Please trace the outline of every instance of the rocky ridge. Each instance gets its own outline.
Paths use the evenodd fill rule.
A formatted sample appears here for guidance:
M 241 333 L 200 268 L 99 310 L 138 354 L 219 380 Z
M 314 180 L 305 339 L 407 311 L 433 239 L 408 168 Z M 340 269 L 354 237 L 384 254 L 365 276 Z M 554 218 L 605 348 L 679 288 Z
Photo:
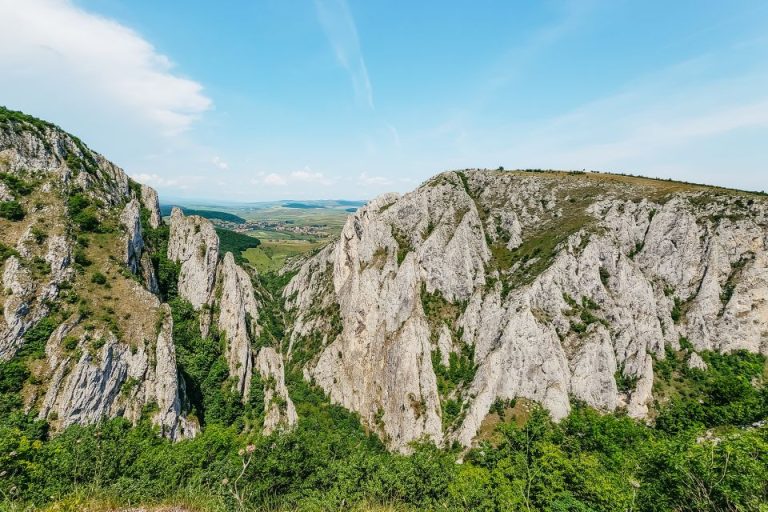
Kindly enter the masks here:
M 0 112 L 0 194 L 4 213 L 0 219 L 0 248 L 3 286 L 0 298 L 4 310 L 0 324 L 0 362 L 22 358 L 31 375 L 23 389 L 24 407 L 47 419 L 56 430 L 74 424 L 91 424 L 108 417 L 123 416 L 135 422 L 147 414 L 165 435 L 173 439 L 193 436 L 201 428 L 196 418 L 189 416 L 184 380 L 178 372 L 172 310 L 161 296 L 157 274 L 157 254 L 152 254 L 145 240 L 145 230 L 163 230 L 157 194 L 152 188 L 134 183 L 122 170 L 56 126 L 3 108 Z M 218 238 L 211 223 L 198 218 L 180 219 L 176 214 L 171 220 L 167 256 L 179 262 L 178 293 L 198 310 L 209 308 L 201 317 L 201 332 L 210 328 L 212 320 L 227 339 L 227 358 L 236 390 L 245 399 L 248 394 L 255 355 L 251 351 L 251 342 L 259 332 L 258 309 L 250 277 L 227 253 L 219 263 Z M 264 394 L 272 393 L 282 406 L 275 411 L 274 403 L 266 400 L 264 414 L 269 420 L 267 430 L 296 423 L 295 411 L 284 387 L 265 387 Z M 283 383 L 282 365 L 275 363 L 261 373 Z M 215 309 L 221 313 L 214 319 L 211 313 Z
M 557 419 L 567 416 L 574 398 L 604 411 L 626 410 L 632 417 L 653 419 L 654 361 L 665 358 L 665 348 L 690 347 L 690 365 L 701 365 L 700 350 L 768 352 L 768 202 L 763 196 L 707 187 L 595 173 L 468 171 L 442 173 L 407 195 L 382 195 L 349 218 L 338 240 L 303 264 L 283 292 L 293 323 L 290 327 L 289 353 L 293 362 L 303 366 L 305 377 L 321 386 L 334 401 L 354 411 L 394 449 L 408 451 L 410 442 L 425 437 L 438 443 L 471 445 L 493 405 L 521 397 L 539 402 Z

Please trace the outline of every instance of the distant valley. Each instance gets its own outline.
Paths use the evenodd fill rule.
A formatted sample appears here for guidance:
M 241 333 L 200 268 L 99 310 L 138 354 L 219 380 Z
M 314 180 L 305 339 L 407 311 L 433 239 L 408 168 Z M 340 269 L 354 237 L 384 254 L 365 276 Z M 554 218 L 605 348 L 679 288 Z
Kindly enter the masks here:
M 185 215 L 197 215 L 210 220 L 220 232 L 226 230 L 257 239 L 258 244 L 243 238 L 229 237 L 239 240 L 238 244 L 228 247 L 236 254 L 240 254 L 244 261 L 260 272 L 278 271 L 291 258 L 320 248 L 339 234 L 348 216 L 364 205 L 367 201 L 355 200 L 286 200 L 281 201 L 246 203 L 232 203 L 224 204 L 177 201 L 161 204 L 160 209 L 162 216 L 169 217 L 173 206 L 179 207 Z

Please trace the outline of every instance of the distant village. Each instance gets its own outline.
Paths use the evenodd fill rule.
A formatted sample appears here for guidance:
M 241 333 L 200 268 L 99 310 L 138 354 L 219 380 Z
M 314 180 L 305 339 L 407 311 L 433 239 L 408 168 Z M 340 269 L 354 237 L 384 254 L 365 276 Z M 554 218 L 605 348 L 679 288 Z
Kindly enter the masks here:
M 240 223 L 216 219 L 211 219 L 217 226 L 240 233 L 245 233 L 256 230 L 280 232 L 325 238 L 329 236 L 326 225 L 319 224 L 315 225 L 296 225 L 289 221 L 261 220 L 251 221 L 251 220 Z

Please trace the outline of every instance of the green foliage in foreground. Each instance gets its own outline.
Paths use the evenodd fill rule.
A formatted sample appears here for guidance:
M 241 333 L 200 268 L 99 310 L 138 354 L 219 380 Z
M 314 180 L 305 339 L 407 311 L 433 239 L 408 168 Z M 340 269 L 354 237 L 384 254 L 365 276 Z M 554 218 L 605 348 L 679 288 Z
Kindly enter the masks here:
M 377 438 L 366 433 L 352 413 L 329 403 L 323 394 L 292 372 L 287 380 L 301 420 L 293 432 L 264 437 L 243 423 L 211 415 L 201 436 L 174 444 L 161 438 L 145 419 L 135 428 L 120 418 L 92 427 L 73 426 L 56 436 L 49 436 L 46 424 L 17 412 L 0 416 L 0 495 L 10 502 L 42 505 L 88 489 L 116 496 L 125 504 L 147 503 L 193 492 L 224 510 L 284 507 L 315 510 L 334 510 L 362 502 L 384 503 L 429 510 L 636 511 L 764 510 L 768 499 L 768 427 L 738 427 L 720 424 L 705 432 L 695 409 L 687 419 L 674 402 L 659 417 L 674 411 L 678 427 L 670 431 L 649 427 L 625 417 L 601 414 L 578 404 L 567 419 L 555 425 L 542 409 L 534 409 L 523 427 L 511 422 L 500 424 L 493 444 L 487 442 L 466 454 L 463 463 L 458 465 L 459 452 L 438 449 L 427 443 L 415 446 L 411 457 L 388 453 Z M 739 353 L 728 356 L 706 354 L 712 370 L 700 378 L 717 380 L 727 391 L 739 380 L 762 370 L 763 357 Z M 743 414 L 721 417 L 738 425 L 768 410 L 766 389 L 758 385 L 739 409 Z M 0 396 L 19 393 L 18 379 L 26 378 L 22 369 L 5 362 L 0 367 Z M 694 387 L 687 399 L 700 401 L 709 386 Z

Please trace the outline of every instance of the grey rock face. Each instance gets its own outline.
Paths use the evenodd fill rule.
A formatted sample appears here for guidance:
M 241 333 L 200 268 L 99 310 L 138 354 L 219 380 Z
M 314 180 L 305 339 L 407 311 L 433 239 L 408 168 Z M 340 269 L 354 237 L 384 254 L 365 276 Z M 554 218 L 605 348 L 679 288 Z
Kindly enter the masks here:
M 235 263 L 232 253 L 227 252 L 218 269 L 219 279 L 222 294 L 218 300 L 219 309 L 218 326 L 225 336 L 227 341 L 227 360 L 231 376 L 237 377 L 237 390 L 245 399 L 249 394 L 252 375 L 253 358 L 251 348 L 251 340 L 258 336 L 259 331 L 258 320 L 258 309 L 251 281 L 247 273 Z
M 31 318 L 30 303 L 34 295 L 35 287 L 30 272 L 22 266 L 20 260 L 12 255 L 5 263 L 5 269 L 3 273 L 3 288 L 11 294 L 6 298 L 3 309 L 4 324 L 0 333 L 0 360 L 10 359 L 16 352 L 21 342 L 21 338 L 24 332 L 43 315 L 38 313 L 36 318 Z
M 24 398 L 27 409 L 37 408 L 41 418 L 49 418 L 55 430 L 74 424 L 90 424 L 109 417 L 122 416 L 136 422 L 147 405 L 157 409 L 152 419 L 167 437 L 178 439 L 196 434 L 199 425 L 183 416 L 173 340 L 170 309 L 149 292 L 158 293 L 157 281 L 142 238 L 141 203 L 150 211 L 150 225 L 158 226 L 160 222 L 157 194 L 147 186 L 142 189 L 141 202 L 134 195 L 124 172 L 74 138 L 52 125 L 32 128 L 18 123 L 13 129 L 0 128 L 0 171 L 16 174 L 23 180 L 38 184 L 45 200 L 33 203 L 20 196 L 26 211 L 24 219 L 11 223 L 0 232 L 0 242 L 17 250 L 2 263 L 2 286 L 3 317 L 0 321 L 0 359 L 12 358 L 24 342 L 24 334 L 45 318 L 61 322 L 48 339 L 44 356 L 29 367 L 37 379 Z M 121 294 L 119 301 L 130 304 L 120 312 L 121 330 L 92 316 L 87 323 L 65 303 L 58 304 L 59 294 L 74 288 L 81 298 L 89 294 L 89 305 L 113 315 L 112 322 L 117 322 L 117 304 L 103 304 L 97 301 L 111 298 L 85 288 L 72 267 L 74 239 L 72 221 L 68 216 L 67 201 L 71 193 L 69 185 L 75 185 L 94 204 L 101 219 L 117 219 L 125 229 L 119 250 L 110 238 L 96 242 L 98 259 L 82 264 L 89 267 L 84 272 L 99 271 L 108 275 L 110 288 Z M 129 270 L 144 277 L 146 288 L 122 275 L 116 264 L 121 259 Z M 88 246 L 89 235 L 83 232 L 84 246 Z M 13 197 L 12 192 L 4 186 L 1 192 Z
M 127 203 L 120 216 L 121 225 L 126 229 L 126 240 L 125 263 L 134 274 L 138 274 L 141 269 L 141 257 L 144 245 L 142 236 L 140 212 L 140 204 L 135 198 Z
M 180 387 L 177 372 L 175 349 L 172 336 L 173 330 L 173 322 L 170 307 L 164 303 L 161 307 L 163 318 L 155 347 L 155 361 L 154 374 L 145 377 L 145 383 L 149 392 L 153 394 L 158 410 L 154 417 L 154 422 L 162 427 L 163 434 L 173 439 L 192 437 L 198 432 L 199 426 L 182 416 L 181 400 L 179 394 Z
M 167 257 L 173 261 L 181 263 L 179 282 L 179 294 L 191 303 L 195 309 L 199 309 L 205 304 L 211 303 L 217 268 L 219 241 L 213 226 L 209 221 L 197 216 L 184 216 L 180 209 L 174 208 L 171 215 L 170 226 L 170 234 Z
M 679 337 L 686 337 L 697 350 L 768 352 L 768 206 L 765 199 L 699 187 L 670 188 L 662 182 L 587 175 L 469 171 L 439 175 L 406 196 L 384 195 L 350 217 L 338 241 L 305 262 L 283 292 L 294 320 L 290 330 L 292 354 L 320 335 L 323 344 L 306 363 L 305 375 L 324 388 L 333 401 L 355 411 L 395 449 L 407 451 L 409 442 L 426 436 L 434 440 L 471 445 L 494 400 L 522 397 L 542 403 L 556 420 L 569 414 L 570 394 L 605 412 L 624 407 L 631 416 L 646 418 L 653 398 L 653 357 L 664 357 L 664 346 L 679 348 Z M 459 382 L 449 396 L 439 396 L 433 360 L 449 365 L 448 352 L 460 352 L 471 346 L 476 371 L 471 382 Z M 462 403 L 458 419 L 442 428 L 448 398 Z M 620 392 L 615 377 L 618 371 L 635 385 Z M 439 296 L 441 307 L 429 306 Z
M 707 363 L 702 359 L 700 355 L 694 352 L 689 357 L 687 363 L 689 368 L 702 370 L 704 371 L 708 369 Z
M 154 189 L 146 185 L 141 185 L 141 205 L 149 211 L 149 225 L 153 228 L 158 228 L 162 223 L 162 217 L 160 211 L 158 194 Z
M 162 434 L 174 440 L 192 436 L 198 431 L 198 426 L 182 416 L 174 346 L 172 340 L 172 322 L 169 306 L 156 304 L 163 316 L 156 341 L 151 344 L 127 344 L 119 342 L 111 331 L 101 331 L 78 334 L 76 349 L 62 350 L 64 339 L 77 329 L 78 321 L 63 324 L 54 331 L 46 346 L 47 363 L 50 370 L 50 381 L 39 414 L 40 418 L 50 418 L 61 428 L 74 424 L 91 424 L 105 418 L 120 416 L 137 421 L 144 407 L 151 404 L 157 408 L 152 420 L 161 427 Z M 157 300 L 147 293 L 147 300 Z
M 264 387 L 265 418 L 263 432 L 267 436 L 276 430 L 292 428 L 297 422 L 298 418 L 294 404 L 289 395 L 285 383 L 285 375 L 282 357 L 272 347 L 264 347 L 259 352 L 255 361 L 255 366 L 260 375 L 265 382 Z
M 10 190 L 5 184 L 5 183 L 0 182 L 0 201 L 9 201 L 14 199 L 14 197 Z
M 155 294 L 159 294 L 159 289 L 154 269 L 150 260 L 149 255 L 144 252 L 144 244 L 141 221 L 141 207 L 137 199 L 132 199 L 126 205 L 120 215 L 120 222 L 125 230 L 125 251 L 124 262 L 131 272 L 142 277 L 145 287 L 151 292 Z

